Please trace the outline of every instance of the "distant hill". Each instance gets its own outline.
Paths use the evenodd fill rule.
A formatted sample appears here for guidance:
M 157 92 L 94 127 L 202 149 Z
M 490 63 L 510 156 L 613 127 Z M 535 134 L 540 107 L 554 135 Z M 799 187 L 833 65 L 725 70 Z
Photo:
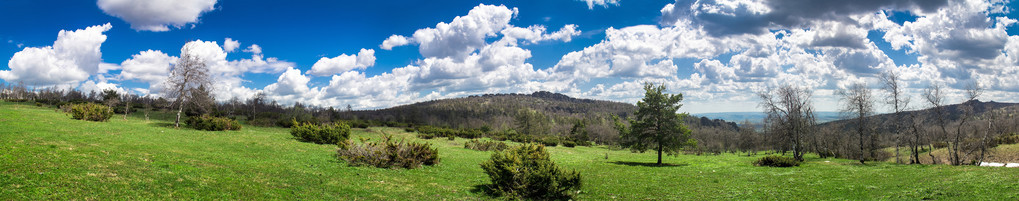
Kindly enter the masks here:
M 376 110 L 354 111 L 357 118 L 384 121 L 392 121 L 422 125 L 429 125 L 456 128 L 480 128 L 485 126 L 498 130 L 515 128 L 517 118 L 526 113 L 536 112 L 545 116 L 550 124 L 549 134 L 557 134 L 568 133 L 574 123 L 580 120 L 587 120 L 587 129 L 595 139 L 601 138 L 605 139 L 616 138 L 619 134 L 613 129 L 612 114 L 624 118 L 630 117 L 637 108 L 634 104 L 609 101 L 573 98 L 563 94 L 540 91 L 529 94 L 494 94 L 474 95 L 466 97 L 434 100 Z M 736 129 L 736 123 L 707 118 L 692 117 L 686 120 L 697 127 L 705 126 L 716 127 L 724 125 Z
M 479 127 L 485 124 L 494 128 L 506 127 L 514 121 L 514 117 L 522 111 L 538 111 L 553 117 L 553 120 L 562 121 L 581 118 L 602 119 L 606 116 L 615 115 L 623 117 L 629 117 L 636 108 L 631 104 L 617 102 L 574 98 L 562 94 L 540 91 L 529 94 L 496 94 L 474 95 L 466 97 L 434 100 L 376 110 L 355 111 L 358 117 L 367 119 L 453 127 Z
M 706 113 L 694 114 L 697 116 L 705 117 L 713 119 L 719 119 L 727 121 L 740 123 L 747 120 L 755 124 L 760 124 L 767 115 L 762 112 L 722 112 L 718 113 Z M 821 123 L 839 120 L 842 118 L 839 112 L 815 112 L 819 123 Z
M 987 102 L 982 102 L 978 100 L 974 100 L 969 102 L 973 109 L 975 116 L 980 116 L 989 111 L 1005 108 L 1010 108 L 1019 109 L 1019 103 L 1004 103 L 991 101 Z M 947 114 L 947 122 L 954 122 L 959 120 L 963 114 L 962 106 L 967 103 L 960 103 L 958 104 L 948 105 L 944 106 Z M 878 122 L 883 122 L 882 127 L 879 131 L 888 131 L 892 130 L 892 126 L 894 114 L 881 114 L 868 117 L 873 121 Z M 927 109 L 909 111 L 904 114 L 905 116 L 914 115 L 923 119 L 928 123 L 933 123 L 936 119 L 934 115 L 933 108 L 925 108 Z M 843 129 L 851 129 L 855 127 L 851 120 L 840 120 L 828 122 L 818 126 L 846 125 Z

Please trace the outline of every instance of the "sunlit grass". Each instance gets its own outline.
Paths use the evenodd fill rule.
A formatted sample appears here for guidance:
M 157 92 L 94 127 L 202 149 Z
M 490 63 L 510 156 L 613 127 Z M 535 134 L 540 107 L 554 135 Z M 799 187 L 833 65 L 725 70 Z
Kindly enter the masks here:
M 429 142 L 439 149 L 441 164 L 411 170 L 349 167 L 334 157 L 336 146 L 297 142 L 290 136 L 287 129 L 246 126 L 240 131 L 211 132 L 169 128 L 168 114 L 153 113 L 149 122 L 138 112 L 124 120 L 122 116 L 114 116 L 109 122 L 91 122 L 75 120 L 51 108 L 17 103 L 0 102 L 0 200 L 79 199 L 256 199 L 395 200 L 492 199 L 479 188 L 489 180 L 478 165 L 492 153 L 463 149 L 464 139 L 448 140 L 444 138 L 420 140 L 398 128 L 354 129 L 351 139 L 377 139 L 385 133 L 400 139 Z M 823 159 L 808 155 L 807 162 L 800 167 L 786 168 L 755 167 L 749 164 L 761 156 L 748 157 L 729 154 L 700 156 L 686 155 L 665 158 L 666 166 L 653 166 L 657 156 L 601 147 L 549 148 L 553 161 L 565 168 L 581 171 L 584 187 L 576 198 L 582 200 L 619 199 L 623 200 L 646 199 L 670 200 L 725 199 L 803 200 L 832 199 L 868 200 L 874 199 L 911 200 L 921 199 L 1004 200 L 1019 200 L 1019 168 L 993 168 L 966 166 L 901 165 L 877 162 L 860 165 L 851 160 Z

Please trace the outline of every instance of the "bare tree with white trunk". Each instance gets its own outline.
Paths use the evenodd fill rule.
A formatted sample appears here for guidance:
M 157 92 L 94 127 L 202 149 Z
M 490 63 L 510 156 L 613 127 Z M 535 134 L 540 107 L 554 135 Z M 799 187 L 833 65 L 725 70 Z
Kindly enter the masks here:
M 908 121 L 905 119 L 904 112 L 908 109 L 910 101 L 909 96 L 905 95 L 904 89 L 901 85 L 901 79 L 898 74 L 893 71 L 889 71 L 880 75 L 880 78 L 883 84 L 883 88 L 887 93 L 886 100 L 886 104 L 892 107 L 894 113 L 893 116 L 894 120 L 892 122 L 894 128 L 895 150 L 896 163 L 901 163 L 899 155 L 900 153 L 899 149 L 903 140 L 902 123 L 903 122 L 912 122 L 912 118 Z M 919 162 L 918 151 L 919 133 L 914 133 L 914 139 L 909 140 L 910 156 L 910 163 L 915 164 Z
M 175 65 L 170 68 L 170 75 L 165 83 L 168 97 L 173 97 L 178 110 L 174 125 L 179 128 L 181 114 L 186 103 L 191 100 L 192 89 L 203 85 L 210 86 L 211 81 L 208 67 L 203 60 L 192 52 L 191 44 L 187 44 L 182 48 L 180 57 Z

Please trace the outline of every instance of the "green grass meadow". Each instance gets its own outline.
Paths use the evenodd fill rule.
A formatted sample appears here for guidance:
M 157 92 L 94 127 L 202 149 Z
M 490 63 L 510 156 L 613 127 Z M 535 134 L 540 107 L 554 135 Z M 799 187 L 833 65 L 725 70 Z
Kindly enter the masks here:
M 107 122 L 76 121 L 53 108 L 21 103 L 0 102 L 0 200 L 191 199 L 261 200 L 266 199 L 355 200 L 477 200 L 500 199 L 486 195 L 482 186 L 489 180 L 478 165 L 492 153 L 463 149 L 464 139 L 449 140 L 445 138 L 422 140 L 398 128 L 353 129 L 352 139 L 377 139 L 386 133 L 400 139 L 429 142 L 439 149 L 441 164 L 411 170 L 350 167 L 335 157 L 336 146 L 298 142 L 291 137 L 287 129 L 246 126 L 240 131 L 211 132 L 172 128 L 169 114 L 155 115 L 148 121 L 138 112 L 125 119 L 117 115 Z M 1019 168 L 929 165 L 902 165 L 884 162 L 874 162 L 862 165 L 850 160 L 809 157 L 804 165 L 790 168 L 755 167 L 750 163 L 763 155 L 749 157 L 729 154 L 717 155 L 685 155 L 664 157 L 669 166 L 653 166 L 657 155 L 596 147 L 551 147 L 552 160 L 564 168 L 580 171 L 584 184 L 575 200 L 915 200 L 926 199 L 949 200 L 1019 200 Z

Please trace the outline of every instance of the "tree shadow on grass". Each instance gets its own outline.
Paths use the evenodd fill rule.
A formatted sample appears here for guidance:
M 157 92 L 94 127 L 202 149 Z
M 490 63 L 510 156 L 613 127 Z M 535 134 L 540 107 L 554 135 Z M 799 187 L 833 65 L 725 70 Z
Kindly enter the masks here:
M 654 167 L 675 167 L 688 166 L 689 164 L 684 163 L 678 164 L 664 163 L 660 164 L 660 165 L 654 162 L 641 162 L 619 161 L 615 161 L 613 162 L 609 162 L 611 163 L 619 165 L 635 166 Z
M 170 128 L 175 128 L 174 125 L 174 123 L 170 122 L 152 122 L 148 124 L 155 127 Z
M 494 190 L 495 189 L 492 189 L 490 184 L 477 184 L 479 185 L 474 185 L 469 191 L 472 193 L 479 194 L 483 194 L 488 196 L 491 198 L 496 198 L 497 196 Z

